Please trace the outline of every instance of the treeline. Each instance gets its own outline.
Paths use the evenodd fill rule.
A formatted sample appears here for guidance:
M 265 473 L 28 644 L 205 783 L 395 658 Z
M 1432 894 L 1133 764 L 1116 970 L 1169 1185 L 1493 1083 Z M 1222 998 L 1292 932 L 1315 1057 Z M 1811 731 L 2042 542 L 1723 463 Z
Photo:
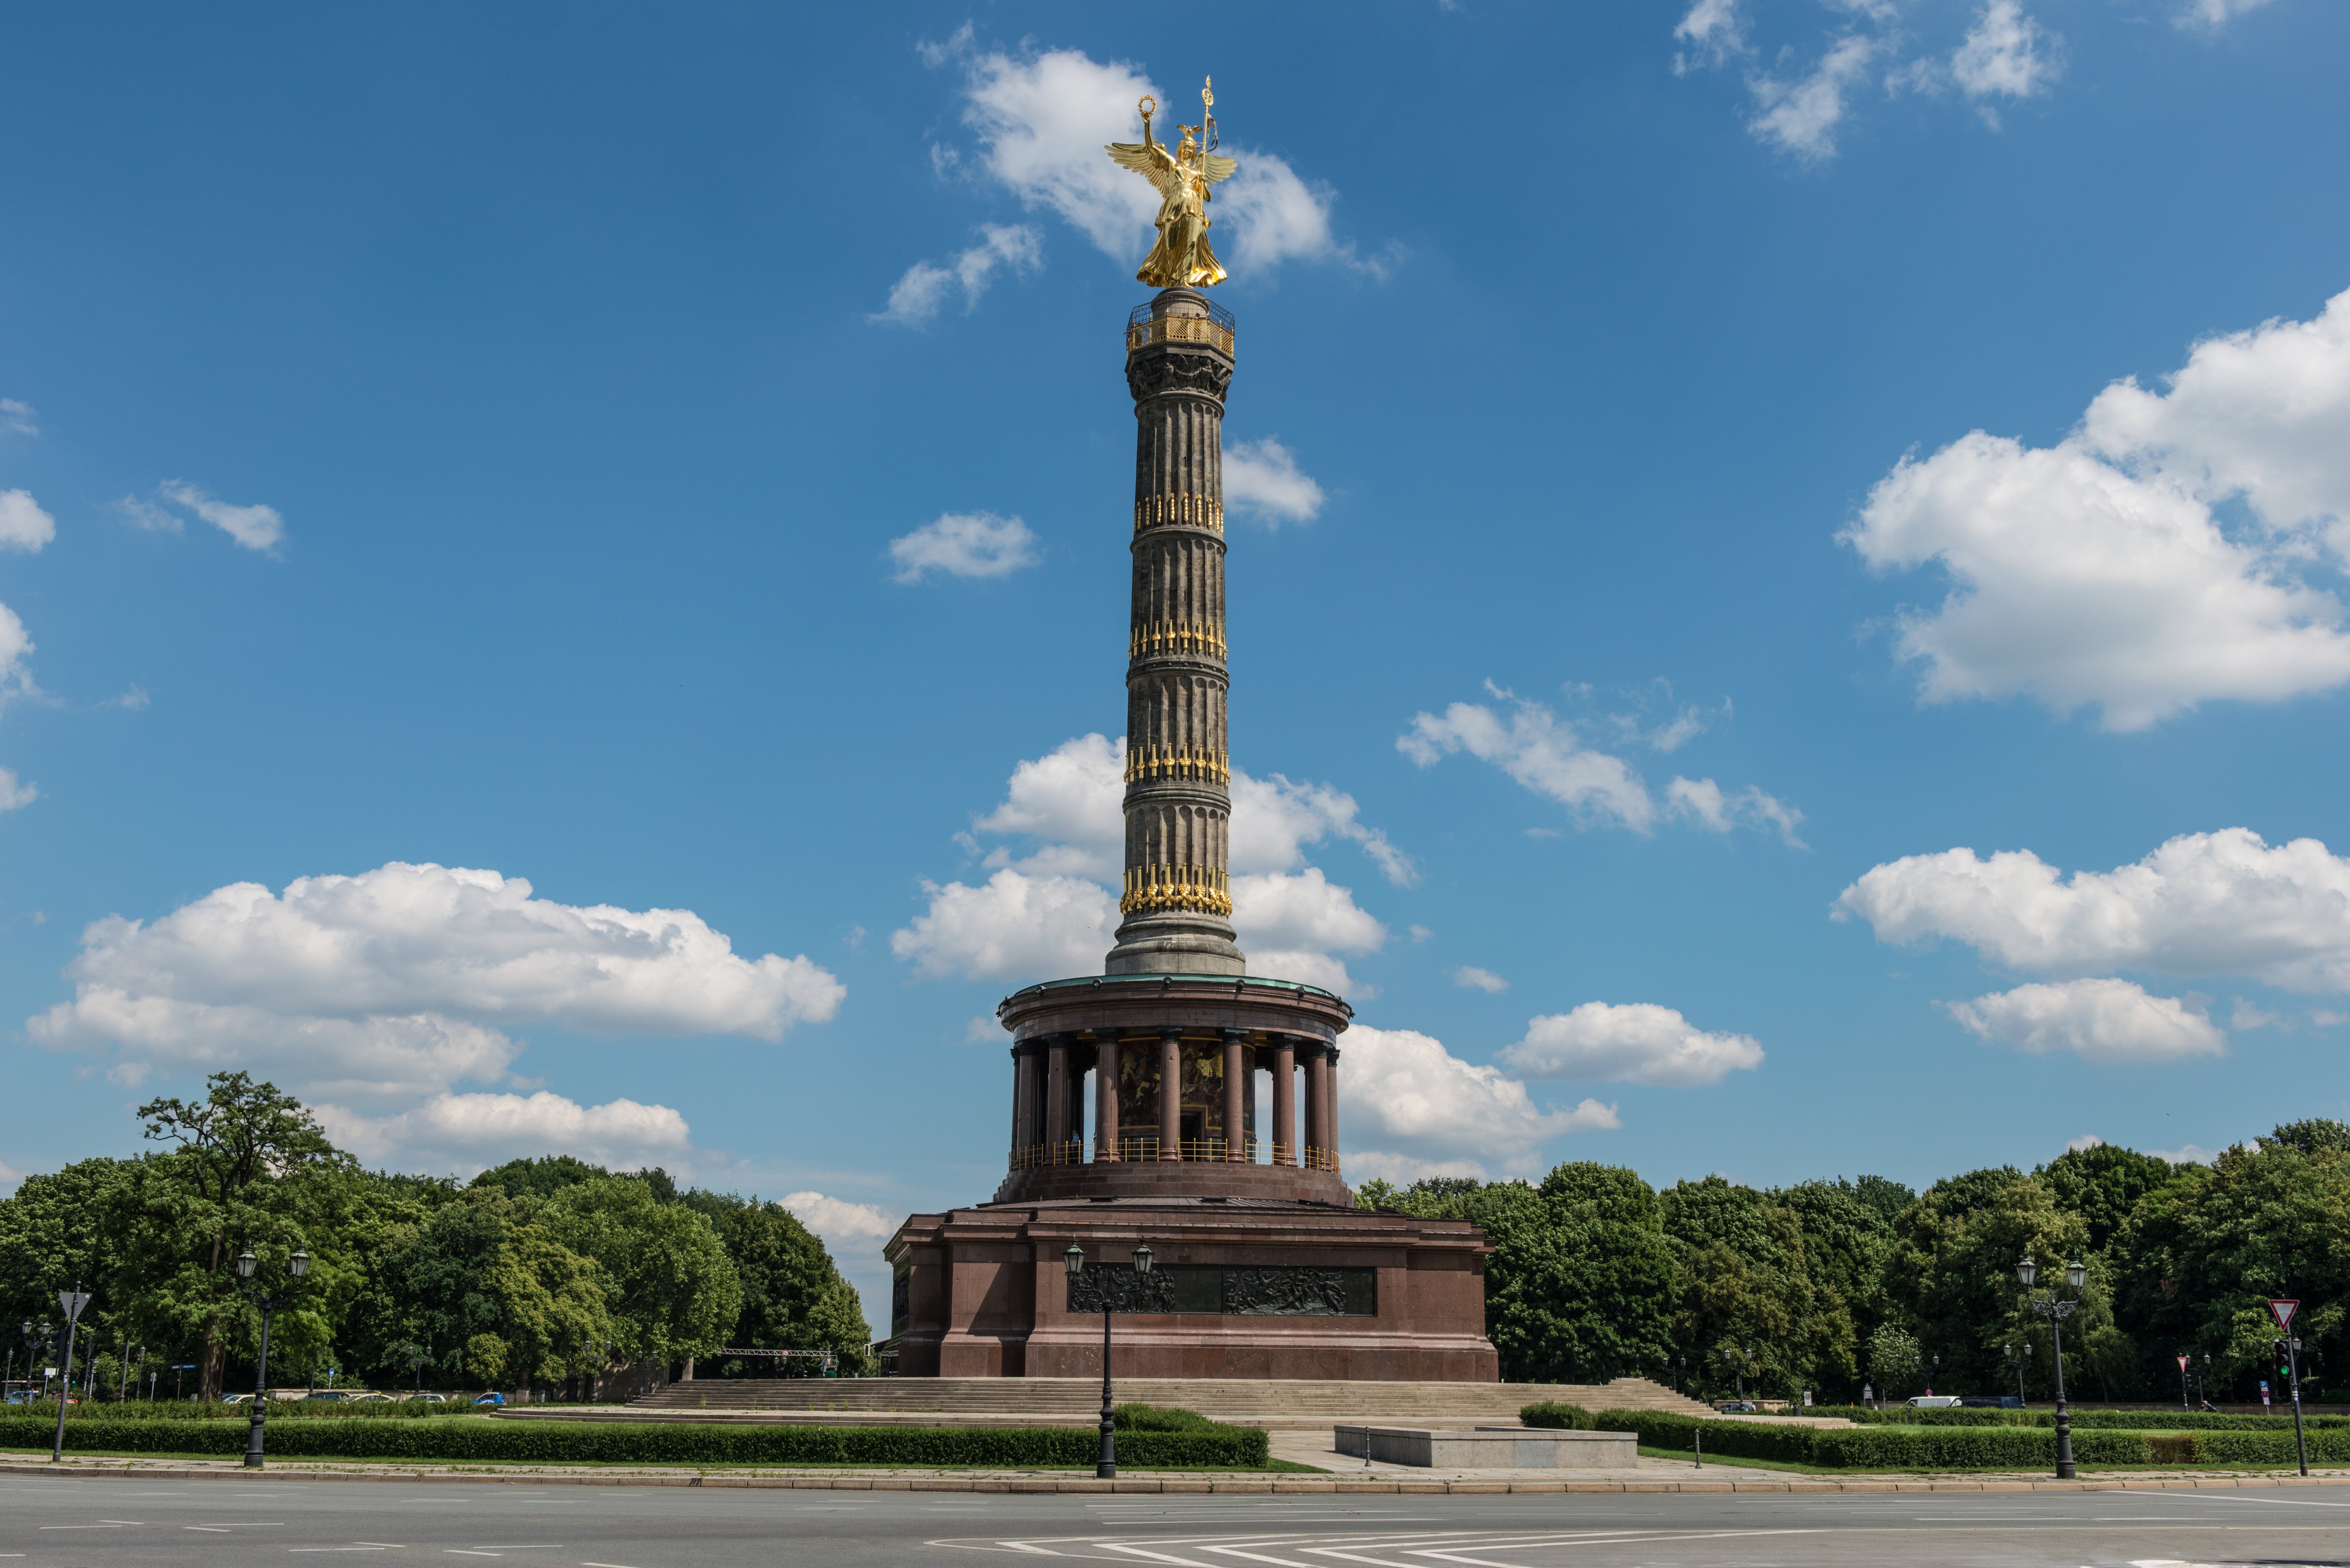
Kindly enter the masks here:
M 34 1358 L 40 1324 L 62 1325 L 57 1293 L 78 1286 L 92 1295 L 79 1330 L 76 1373 L 102 1398 L 120 1387 L 133 1353 L 146 1369 L 193 1366 L 185 1385 L 205 1400 L 251 1385 L 261 1314 L 239 1286 L 234 1262 L 249 1248 L 258 1260 L 255 1285 L 287 1296 L 270 1322 L 271 1383 L 336 1382 L 387 1386 L 501 1387 L 568 1386 L 619 1368 L 665 1366 L 730 1346 L 833 1352 L 843 1375 L 865 1370 L 869 1333 L 858 1298 L 819 1241 L 780 1204 L 698 1189 L 681 1191 L 660 1169 L 616 1174 L 565 1156 L 515 1161 L 464 1182 L 369 1171 L 334 1146 L 299 1101 L 240 1072 L 213 1075 L 201 1100 L 157 1099 L 138 1111 L 153 1148 L 135 1158 L 93 1158 L 26 1179 L 0 1207 L 0 1324 L 19 1368 Z M 698 1377 L 780 1370 L 783 1360 L 698 1366 Z M 311 1258 L 305 1278 L 291 1280 L 287 1261 L 298 1248 Z
M 1895 1398 L 1923 1392 L 2053 1397 L 2054 1359 L 2048 1324 L 2031 1311 L 2015 1275 L 2019 1258 L 2034 1258 L 2043 1293 L 2076 1258 L 2088 1267 L 2079 1308 L 2064 1324 L 2067 1393 L 2104 1401 L 2178 1400 L 2181 1355 L 2214 1402 L 2257 1400 L 2259 1379 L 2277 1380 L 2269 1297 L 2300 1298 L 2303 1387 L 2322 1386 L 2344 1345 L 2345 1301 L 2350 1301 L 2350 1126 L 2310 1119 L 2225 1151 L 2213 1165 L 2178 1164 L 2111 1145 L 2071 1150 L 2028 1173 L 2005 1166 L 1950 1177 L 1920 1193 L 1877 1176 L 1755 1189 L 1712 1177 L 1657 1191 L 1629 1170 L 1584 1162 L 1559 1166 L 1539 1183 L 1430 1179 L 1402 1189 L 1375 1180 L 1358 1190 L 1361 1206 L 1479 1221 L 1496 1248 L 1486 1274 L 1488 1328 L 1508 1381 L 1599 1382 L 1618 1375 L 1652 1376 L 1707 1396 L 1741 1392 L 1848 1403 L 1866 1386 Z

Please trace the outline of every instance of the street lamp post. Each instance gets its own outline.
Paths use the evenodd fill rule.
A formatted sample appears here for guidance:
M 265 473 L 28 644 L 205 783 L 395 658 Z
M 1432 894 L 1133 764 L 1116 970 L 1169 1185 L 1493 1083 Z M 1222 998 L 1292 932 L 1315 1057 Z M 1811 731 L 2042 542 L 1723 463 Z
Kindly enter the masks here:
M 241 1292 L 261 1309 L 261 1321 L 255 1397 L 249 1416 L 248 1438 L 244 1459 L 244 1467 L 258 1469 L 264 1467 L 264 1439 L 265 1410 L 268 1397 L 266 1376 L 269 1329 L 272 1314 L 293 1301 L 292 1292 L 274 1293 L 256 1290 L 253 1284 L 259 1262 L 256 1257 L 249 1245 L 234 1262 Z M 307 1251 L 297 1248 L 289 1258 L 289 1273 L 296 1282 L 306 1275 L 310 1260 Z
M 1101 1275 L 1101 1295 L 1104 1327 L 1103 1384 L 1097 1469 L 1097 1479 L 1113 1479 L 1116 1475 L 1113 1402 L 1111 1321 L 1115 1305 L 1111 1274 Z M 1082 1274 L 1086 1259 L 1082 1248 L 1074 1241 L 1064 1254 L 1067 1280 L 1073 1288 Z M 1154 1258 L 1146 1241 L 1139 1243 L 1132 1256 L 1138 1280 L 1150 1274 Z
M 1939 1380 L 1939 1354 L 1929 1356 L 1930 1367 L 1929 1372 L 1927 1392 L 1929 1397 L 1934 1393 L 1933 1384 Z
M 2079 1307 L 2078 1293 L 2085 1284 L 2085 1265 L 2076 1260 L 2065 1266 L 2066 1285 L 2076 1293 L 2073 1300 L 2057 1300 L 2054 1293 L 2029 1296 L 2030 1307 L 2038 1314 L 2051 1322 L 2054 1337 L 2056 1410 L 2055 1415 L 2056 1455 L 2055 1476 L 2068 1480 L 2076 1477 L 2064 1379 L 2061 1324 Z M 2037 1263 L 2027 1254 L 2017 1264 L 2017 1278 L 2027 1293 L 2032 1291 L 2037 1273 Z
M 2012 1341 L 2007 1347 L 2008 1359 L 2013 1364 L 2018 1380 L 2018 1406 L 2022 1408 L 2026 1402 L 2024 1381 L 2025 1352 Z

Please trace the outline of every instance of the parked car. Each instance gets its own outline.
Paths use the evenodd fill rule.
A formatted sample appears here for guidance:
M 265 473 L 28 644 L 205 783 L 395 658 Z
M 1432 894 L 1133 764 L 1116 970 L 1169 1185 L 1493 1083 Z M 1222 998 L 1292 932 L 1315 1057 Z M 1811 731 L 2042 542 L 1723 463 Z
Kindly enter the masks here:
M 233 1393 L 224 1396 L 222 1402 L 228 1405 L 234 1405 L 248 1402 L 254 1398 L 254 1395 L 249 1393 Z
M 418 1392 L 403 1397 L 410 1402 L 447 1403 L 447 1397 L 442 1394 L 428 1392 Z
M 1961 1397 L 1928 1395 L 1911 1397 L 1905 1402 L 1907 1407 L 1916 1408 L 1957 1408 L 1964 1402 Z
M 1733 1399 L 1715 1402 L 1714 1408 L 1720 1413 L 1755 1413 L 1757 1409 L 1755 1403 L 1750 1400 Z
M 364 1392 L 350 1395 L 350 1400 L 354 1403 L 375 1402 L 392 1402 L 394 1397 L 378 1392 Z
M 355 1397 L 350 1392 L 343 1390 L 312 1390 L 304 1397 L 304 1402 L 339 1403 L 349 1403 Z
M 2017 1396 L 1969 1396 L 1960 1397 L 1958 1403 L 1961 1407 L 2002 1408 L 2022 1408 L 2022 1400 Z
M 505 1397 L 501 1392 L 490 1391 L 473 1399 L 472 1403 L 476 1406 L 502 1407 L 507 1402 Z

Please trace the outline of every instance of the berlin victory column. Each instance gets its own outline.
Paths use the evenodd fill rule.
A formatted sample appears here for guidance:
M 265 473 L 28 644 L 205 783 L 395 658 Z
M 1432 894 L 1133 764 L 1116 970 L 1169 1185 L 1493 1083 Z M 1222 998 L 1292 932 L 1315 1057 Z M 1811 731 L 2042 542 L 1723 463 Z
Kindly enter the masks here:
M 1353 1015 L 1342 999 L 1311 985 L 1249 974 L 1230 919 L 1230 756 L 1221 427 L 1234 366 L 1234 318 L 1201 291 L 1226 278 L 1210 244 L 1211 192 L 1237 165 L 1220 153 L 1207 91 L 1200 126 L 1180 126 L 1172 148 L 1151 135 L 1152 99 L 1141 100 L 1142 140 L 1106 150 L 1159 190 L 1159 238 L 1137 277 L 1160 289 L 1126 324 L 1126 375 L 1137 418 L 1121 922 L 1099 975 L 1044 981 L 1007 997 L 997 1014 L 1014 1038 L 1012 1135 L 1007 1173 L 991 1202 L 907 1219 L 885 1249 L 894 1272 L 890 1337 L 900 1375 L 1099 1376 L 1103 1354 L 1097 1327 L 1106 1294 L 1119 1314 L 1116 1372 L 1139 1376 L 1494 1380 L 1498 1357 L 1483 1333 L 1483 1235 L 1472 1224 L 1357 1210 L 1338 1168 L 1336 1041 Z M 1094 1261 L 1081 1276 L 1066 1275 L 1062 1253 L 1075 1242 Z M 1269 1075 L 1271 1127 L 1257 1126 L 1257 1075 Z M 1158 1266 L 1139 1273 L 1123 1262 L 1147 1240 Z

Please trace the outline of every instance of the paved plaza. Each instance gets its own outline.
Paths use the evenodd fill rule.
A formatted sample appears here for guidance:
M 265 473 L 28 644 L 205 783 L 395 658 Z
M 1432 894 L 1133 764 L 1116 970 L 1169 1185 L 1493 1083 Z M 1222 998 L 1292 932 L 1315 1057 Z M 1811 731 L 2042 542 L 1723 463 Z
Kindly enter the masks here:
M 326 1557 L 421 1561 L 505 1559 L 558 1568 L 731 1568 L 739 1565 L 966 1563 L 1038 1558 L 1240 1568 L 1667 1568 L 1672 1565 L 1995 1564 L 2033 1568 L 2154 1568 L 2157 1564 L 2350 1563 L 2350 1486 L 2331 1484 L 2189 1490 L 1854 1493 L 1256 1496 L 795 1491 L 673 1487 L 218 1479 L 0 1475 L 0 1560 L 36 1568 L 160 1564 L 215 1568 Z

